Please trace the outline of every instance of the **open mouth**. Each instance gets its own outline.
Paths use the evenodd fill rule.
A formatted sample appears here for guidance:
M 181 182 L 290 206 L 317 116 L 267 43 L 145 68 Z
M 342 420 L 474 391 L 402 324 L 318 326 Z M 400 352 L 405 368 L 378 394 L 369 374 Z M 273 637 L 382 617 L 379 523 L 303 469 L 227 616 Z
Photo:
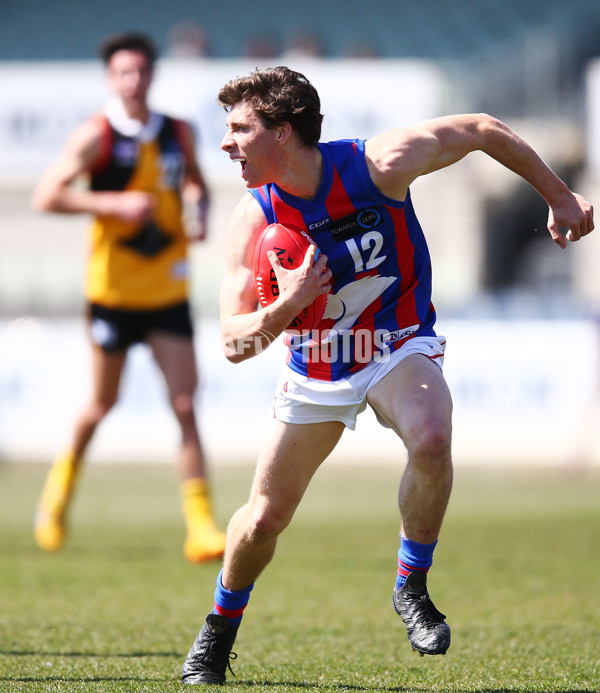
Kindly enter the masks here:
M 238 157 L 236 158 L 232 158 L 231 160 L 235 163 L 240 163 L 242 172 L 242 174 L 244 173 L 246 166 L 246 161 L 244 158 Z

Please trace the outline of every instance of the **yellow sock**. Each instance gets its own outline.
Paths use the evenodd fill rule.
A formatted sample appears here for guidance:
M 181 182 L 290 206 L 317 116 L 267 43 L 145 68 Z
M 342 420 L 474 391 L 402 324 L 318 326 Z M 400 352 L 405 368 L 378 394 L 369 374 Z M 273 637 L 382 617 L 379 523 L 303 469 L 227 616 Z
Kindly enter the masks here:
M 53 464 L 48 475 L 39 502 L 35 522 L 34 536 L 39 546 L 51 552 L 63 547 L 66 531 L 65 523 L 67 507 L 73 493 L 81 464 L 81 460 L 74 457 L 73 453 L 69 452 L 58 457 Z
M 184 555 L 190 562 L 199 563 L 220 558 L 223 554 L 225 546 L 225 534 L 219 531 L 216 526 L 213 517 L 208 485 L 205 479 L 196 478 L 184 481 L 180 487 L 182 506 L 187 528 L 187 535 L 184 547 Z
M 180 489 L 182 500 L 183 511 L 187 526 L 190 530 L 199 524 L 212 523 L 213 519 L 211 502 L 209 492 L 208 484 L 206 480 L 201 478 L 194 478 L 182 482 Z

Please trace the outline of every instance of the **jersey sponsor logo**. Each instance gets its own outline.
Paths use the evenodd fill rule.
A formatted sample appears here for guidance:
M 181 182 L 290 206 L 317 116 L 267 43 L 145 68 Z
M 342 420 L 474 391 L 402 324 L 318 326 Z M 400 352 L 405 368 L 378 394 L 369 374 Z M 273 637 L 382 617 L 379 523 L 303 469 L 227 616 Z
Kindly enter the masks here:
M 136 142 L 128 139 L 118 139 L 114 144 L 113 151 L 113 155 L 116 166 L 130 167 L 135 165 L 138 154 L 138 146 Z
M 321 227 L 330 222 L 330 218 L 328 217 L 326 218 L 312 223 L 308 225 L 308 230 L 313 230 Z
M 329 222 L 329 229 L 336 241 L 345 241 L 356 235 L 381 225 L 384 221 L 382 214 L 376 207 L 369 207 L 335 221 Z

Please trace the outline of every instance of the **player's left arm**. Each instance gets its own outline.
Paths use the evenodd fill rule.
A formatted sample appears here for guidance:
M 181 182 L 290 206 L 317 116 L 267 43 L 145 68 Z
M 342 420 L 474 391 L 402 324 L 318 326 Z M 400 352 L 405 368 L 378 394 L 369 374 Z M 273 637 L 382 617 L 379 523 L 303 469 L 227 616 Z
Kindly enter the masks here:
M 303 307 L 311 304 L 320 294 L 330 291 L 331 271 L 326 267 L 327 257 L 322 253 L 315 262 L 315 246 L 311 245 L 308 249 L 301 265 L 294 269 L 286 270 L 280 264 L 276 254 L 270 251 L 269 259 L 278 282 L 280 293 L 278 299 L 263 308 L 259 307 L 255 286 L 253 262 L 257 242 L 267 223 L 264 213 L 251 194 L 247 193 L 234 210 L 225 237 L 225 265 L 220 294 L 221 335 L 223 351 L 228 359 L 235 363 L 251 358 L 265 349 L 282 333 Z
M 196 154 L 196 139 L 194 131 L 191 125 L 184 121 L 178 121 L 179 139 L 185 158 L 184 180 L 182 193 L 184 202 L 192 217 L 189 224 L 191 228 L 189 236 L 191 240 L 200 241 L 205 240 L 208 230 L 208 214 L 210 202 L 210 192 Z
M 424 121 L 416 126 L 389 131 L 368 141 L 366 147 L 367 164 L 375 185 L 386 195 L 395 199 L 403 200 L 410 184 L 418 177 L 441 169 L 457 162 L 473 151 L 482 151 L 530 183 L 546 201 L 549 207 L 548 229 L 553 240 L 562 248 L 566 247 L 566 240 L 576 241 L 594 229 L 592 205 L 582 197 L 570 191 L 566 184 L 550 169 L 532 147 L 501 121 L 486 114 L 463 114 Z M 560 231 L 565 226 L 568 230 L 565 237 Z

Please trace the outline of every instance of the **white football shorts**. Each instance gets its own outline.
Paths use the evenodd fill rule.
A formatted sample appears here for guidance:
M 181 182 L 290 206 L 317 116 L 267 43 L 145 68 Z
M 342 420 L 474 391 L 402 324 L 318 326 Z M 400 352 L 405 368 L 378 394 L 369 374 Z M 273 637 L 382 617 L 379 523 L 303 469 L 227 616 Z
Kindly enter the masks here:
M 412 337 L 385 359 L 372 362 L 356 373 L 337 381 L 323 381 L 298 374 L 286 365 L 282 369 L 275 392 L 273 406 L 275 418 L 281 422 L 302 424 L 334 421 L 341 421 L 348 429 L 355 430 L 357 416 L 367 407 L 367 392 L 405 358 L 412 354 L 424 354 L 442 369 L 446 343 L 445 337 L 439 336 L 433 337 Z M 378 418 L 381 424 L 387 427 L 385 423 Z

